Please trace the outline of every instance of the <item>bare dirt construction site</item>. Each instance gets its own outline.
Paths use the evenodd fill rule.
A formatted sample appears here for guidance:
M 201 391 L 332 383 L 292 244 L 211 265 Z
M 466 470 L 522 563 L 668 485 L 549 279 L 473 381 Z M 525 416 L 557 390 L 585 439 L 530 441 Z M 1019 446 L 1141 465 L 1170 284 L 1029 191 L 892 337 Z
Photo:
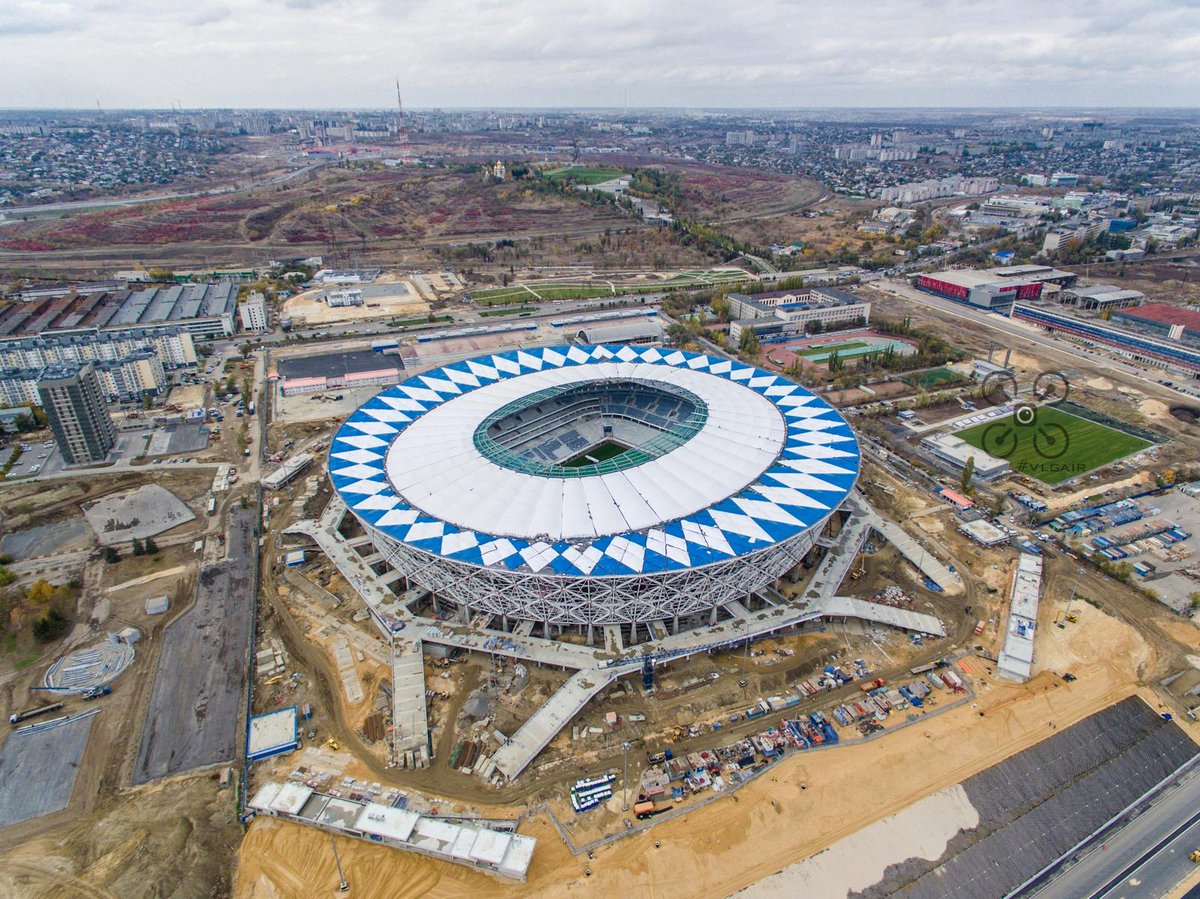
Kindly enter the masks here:
M 1042 628 L 1037 649 L 1049 668 L 1021 687 L 992 678 L 987 660 L 969 657 L 977 700 L 861 744 L 789 756 L 758 779 L 717 802 L 596 851 L 593 858 L 572 856 L 545 815 L 534 812 L 522 830 L 540 839 L 527 885 L 505 884 L 469 870 L 347 839 L 337 841 L 341 860 L 357 896 L 570 896 L 586 888 L 604 895 L 721 896 L 735 892 L 819 851 L 834 841 L 980 771 L 1051 734 L 1136 692 L 1157 709 L 1159 698 L 1138 685 L 1157 664 L 1157 651 L 1125 622 L 1089 607 L 1070 629 Z M 241 849 L 234 884 L 238 897 L 285 897 L 309 895 L 322 884 L 337 885 L 337 875 L 326 834 L 286 823 L 255 820 Z M 1069 664 L 1078 681 L 1065 684 L 1052 669 Z M 1060 601 L 1044 605 L 1048 622 L 1062 605 Z M 1184 722 L 1196 737 L 1196 725 Z
M 140 632 L 130 665 L 109 682 L 111 694 L 89 703 L 75 693 L 59 694 L 67 715 L 93 717 L 42 731 L 37 735 L 50 743 L 43 751 L 62 756 L 67 767 L 38 764 L 26 769 L 17 790 L 55 792 L 53 802 L 5 801 L 16 822 L 0 829 L 0 896 L 64 896 L 221 895 L 227 892 L 233 852 L 242 835 L 237 820 L 236 790 L 218 788 L 215 771 L 179 777 L 137 789 L 128 788 L 167 625 L 186 614 L 195 595 L 198 569 L 204 557 L 193 546 L 205 529 L 219 527 L 210 519 L 177 527 L 157 537 L 159 552 L 135 557 L 123 541 L 118 562 L 108 562 L 96 551 L 96 534 L 87 528 L 88 540 L 77 550 L 74 543 L 52 556 L 17 563 L 20 590 L 28 578 L 59 570 L 78 584 L 78 600 L 67 635 L 46 644 L 20 638 L 0 656 L 0 711 L 5 715 L 46 702 L 29 688 L 40 684 L 52 662 L 108 643 L 108 634 L 131 626 Z M 81 506 L 146 485 L 157 491 L 166 487 L 197 511 L 212 481 L 212 471 L 146 469 L 105 478 L 12 485 L 0 493 L 3 529 L 64 528 L 83 521 Z M 33 738 L 6 728 L 0 750 L 5 764 L 25 764 L 22 742 Z M 166 597 L 167 612 L 158 612 L 159 597 Z
M 363 304 L 355 306 L 331 306 L 324 298 L 331 288 L 322 288 L 303 292 L 286 300 L 282 308 L 282 314 L 294 322 L 303 321 L 307 327 L 319 326 L 337 322 L 348 322 L 387 318 L 408 318 L 423 317 L 429 313 L 430 305 L 410 279 L 377 283 L 354 288 L 363 291 Z

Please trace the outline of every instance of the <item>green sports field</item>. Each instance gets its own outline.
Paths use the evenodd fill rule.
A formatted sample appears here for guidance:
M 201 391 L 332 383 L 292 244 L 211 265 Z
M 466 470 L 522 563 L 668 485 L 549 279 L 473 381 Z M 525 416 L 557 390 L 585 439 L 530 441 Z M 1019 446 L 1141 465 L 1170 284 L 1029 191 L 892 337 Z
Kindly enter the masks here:
M 547 179 L 553 181 L 573 181 L 578 184 L 591 185 L 602 183 L 621 177 L 625 173 L 617 169 L 607 169 L 595 167 L 577 166 L 561 168 L 544 173 Z
M 603 462 L 618 456 L 627 451 L 628 447 L 614 441 L 609 440 L 601 443 L 563 463 L 564 467 L 576 468 Z
M 1016 425 L 1010 416 L 958 431 L 956 436 L 973 446 L 1000 458 L 1006 458 L 1014 471 L 1027 474 L 1049 484 L 1057 484 L 1086 473 L 1152 445 L 1149 441 L 1079 417 L 1050 406 L 1037 408 L 1035 423 L 1025 426 Z

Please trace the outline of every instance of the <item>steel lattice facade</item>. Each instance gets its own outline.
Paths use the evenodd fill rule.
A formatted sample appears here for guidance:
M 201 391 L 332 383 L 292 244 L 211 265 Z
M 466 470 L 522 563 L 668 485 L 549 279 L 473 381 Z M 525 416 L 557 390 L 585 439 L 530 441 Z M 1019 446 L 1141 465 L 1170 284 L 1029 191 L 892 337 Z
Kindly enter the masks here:
M 855 486 L 860 460 L 857 441 L 844 419 L 822 399 L 786 379 L 731 360 L 659 348 L 597 346 L 513 351 L 452 364 L 414 377 L 379 394 L 350 417 L 331 442 L 328 465 L 332 484 L 383 556 L 412 582 L 471 612 L 557 625 L 643 624 L 708 613 L 776 581 L 804 558 L 829 518 Z M 647 379 L 694 392 L 709 408 L 707 419 L 677 448 L 633 467 L 596 465 L 597 476 L 554 479 L 501 464 L 479 452 L 472 437 L 478 424 L 523 396 L 562 385 L 616 382 L 622 379 Z M 639 516 L 637 527 L 618 526 Z

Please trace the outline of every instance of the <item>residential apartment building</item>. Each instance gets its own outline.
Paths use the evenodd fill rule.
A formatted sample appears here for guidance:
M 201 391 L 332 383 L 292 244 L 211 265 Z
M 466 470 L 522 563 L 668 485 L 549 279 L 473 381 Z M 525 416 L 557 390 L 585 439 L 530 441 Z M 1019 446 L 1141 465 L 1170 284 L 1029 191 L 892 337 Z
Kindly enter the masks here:
M 242 331 L 261 332 L 268 330 L 268 320 L 265 295 L 257 291 L 250 293 L 246 301 L 239 304 L 238 309 Z
M 58 446 L 68 464 L 76 465 L 103 461 L 116 442 L 116 429 L 105 405 L 100 382 L 91 363 L 71 369 L 51 369 L 44 371 L 38 385 L 41 402 Z

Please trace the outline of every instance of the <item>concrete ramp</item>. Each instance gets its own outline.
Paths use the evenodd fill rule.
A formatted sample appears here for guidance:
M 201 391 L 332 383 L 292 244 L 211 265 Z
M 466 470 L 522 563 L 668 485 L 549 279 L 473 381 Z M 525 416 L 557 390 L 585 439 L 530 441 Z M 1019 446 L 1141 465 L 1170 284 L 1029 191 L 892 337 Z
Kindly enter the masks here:
M 493 755 L 483 770 L 485 778 L 497 773 L 510 782 L 517 777 L 534 759 L 563 727 L 597 694 L 617 678 L 617 672 L 591 670 L 577 672 Z
M 847 576 L 855 558 L 866 542 L 874 523 L 872 517 L 874 513 L 856 504 L 848 504 L 851 515 L 838 536 L 828 547 L 804 594 L 805 599 L 811 601 L 834 595 Z
M 819 610 L 823 618 L 856 618 L 909 631 L 941 636 L 945 636 L 945 627 L 936 616 L 897 608 L 847 596 L 833 596 L 819 601 L 813 605 L 814 610 Z
M 421 768 L 429 763 L 429 735 L 422 647 L 420 641 L 396 640 L 393 646 L 392 659 L 393 745 L 397 757 L 406 752 L 413 752 Z
M 914 566 L 948 593 L 960 593 L 964 589 L 962 581 L 958 574 L 950 570 L 914 538 L 907 534 L 898 524 L 888 521 L 874 511 L 866 510 L 871 526 L 901 552 Z

